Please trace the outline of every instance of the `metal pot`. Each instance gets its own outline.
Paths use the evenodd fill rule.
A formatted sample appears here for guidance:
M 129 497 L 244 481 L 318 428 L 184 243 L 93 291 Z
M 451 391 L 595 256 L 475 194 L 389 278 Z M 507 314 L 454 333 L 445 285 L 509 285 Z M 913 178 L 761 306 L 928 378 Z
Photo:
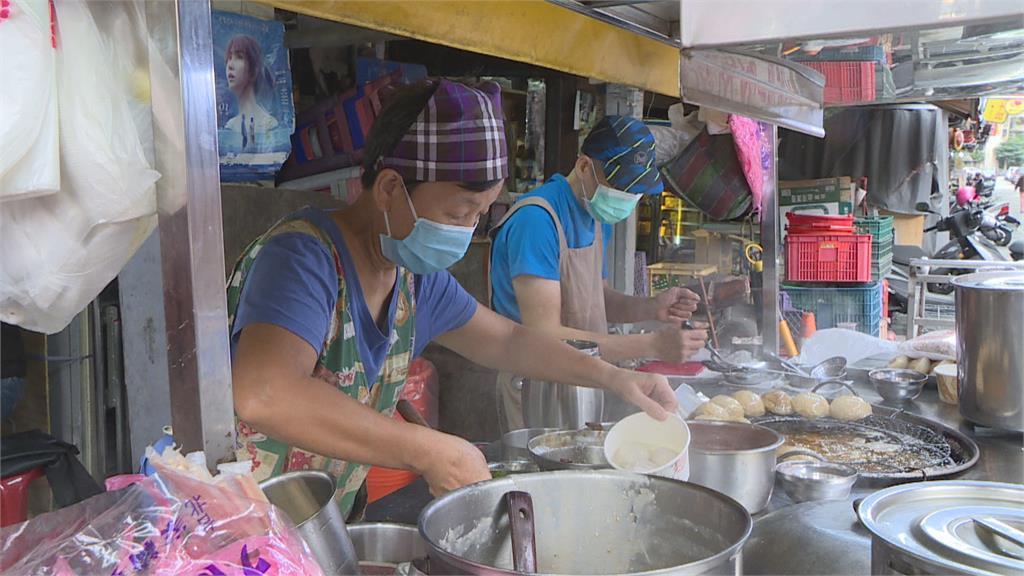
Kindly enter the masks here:
M 705 421 L 688 421 L 691 437 L 689 451 L 690 481 L 717 490 L 738 501 L 753 515 L 766 507 L 772 494 L 775 479 L 776 451 L 784 442 L 784 438 L 776 432 L 763 426 L 742 423 Z
M 529 460 L 531 456 L 528 447 L 529 441 L 538 436 L 559 430 L 555 428 L 525 428 L 507 432 L 502 436 L 501 445 L 501 457 L 503 461 Z
M 282 510 L 297 527 L 299 533 L 307 543 L 325 574 L 359 574 L 358 557 L 346 528 L 345 520 L 338 502 L 335 479 L 325 472 L 308 470 L 285 473 L 260 483 L 260 487 L 270 502 Z
M 1007 430 L 1024 431 L 1024 353 L 1024 291 L 1024 272 L 1013 271 L 980 272 L 952 279 L 956 292 L 956 327 L 959 356 L 959 370 L 958 379 L 960 412 L 966 419 L 985 426 Z
M 390 523 L 362 523 L 349 526 L 348 530 L 364 576 L 373 573 L 386 574 L 394 574 L 398 565 L 419 558 L 426 557 L 428 552 L 426 544 L 420 535 L 416 526 Z
M 1024 533 L 1015 527 L 1024 524 L 1024 486 L 1017 484 L 969 481 L 935 481 L 896 486 L 870 494 L 856 508 L 861 522 L 872 535 L 872 574 L 959 574 L 980 575 L 1024 573 Z
M 604 406 L 604 395 L 602 390 L 538 380 L 524 379 L 522 391 L 522 407 L 525 426 L 531 428 L 579 429 L 589 422 L 601 422 Z M 599 357 L 599 346 L 592 341 L 566 340 L 567 344 L 591 356 Z
M 419 529 L 429 547 L 430 569 L 432 573 L 488 575 L 512 574 L 509 526 L 502 496 L 513 489 L 531 493 L 535 515 L 538 572 L 545 574 L 676 574 L 741 573 L 741 550 L 753 526 L 750 516 L 738 503 L 704 487 L 668 479 L 615 471 L 561 471 L 518 476 L 465 487 L 429 503 L 420 516 Z

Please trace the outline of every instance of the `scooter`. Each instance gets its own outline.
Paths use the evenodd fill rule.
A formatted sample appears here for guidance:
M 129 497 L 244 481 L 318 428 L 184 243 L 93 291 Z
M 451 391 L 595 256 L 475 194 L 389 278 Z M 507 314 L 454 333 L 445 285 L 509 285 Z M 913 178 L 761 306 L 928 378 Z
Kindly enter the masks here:
M 930 256 L 917 246 L 895 246 L 893 252 L 893 267 L 888 278 L 891 310 L 906 310 L 910 261 L 914 259 L 927 258 L 937 260 L 978 260 L 995 262 L 1024 261 L 1024 242 L 1011 242 L 1013 231 L 1020 223 L 1009 214 L 1007 205 L 1005 213 L 1000 214 L 972 207 L 966 207 L 940 219 L 935 225 L 925 229 L 925 232 L 940 231 L 950 232 L 951 241 Z M 953 286 L 947 283 L 930 283 L 927 287 L 930 302 L 940 305 L 953 305 Z M 934 269 L 931 273 L 959 275 L 974 272 L 969 269 Z M 920 203 L 915 207 L 918 211 L 937 215 L 927 203 Z

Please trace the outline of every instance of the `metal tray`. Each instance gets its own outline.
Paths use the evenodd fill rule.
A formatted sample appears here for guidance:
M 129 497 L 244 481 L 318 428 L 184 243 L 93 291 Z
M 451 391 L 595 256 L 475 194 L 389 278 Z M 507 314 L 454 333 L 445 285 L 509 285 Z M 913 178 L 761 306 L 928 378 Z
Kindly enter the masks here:
M 808 419 L 797 416 L 777 416 L 773 415 L 752 419 L 754 423 L 768 427 L 784 435 L 789 431 L 797 430 L 810 432 L 847 431 L 862 431 L 866 434 L 902 439 L 908 447 L 934 453 L 937 464 L 911 470 L 902 469 L 889 471 L 865 470 L 856 463 L 848 463 L 860 471 L 858 484 L 887 485 L 905 482 L 949 477 L 966 471 L 977 463 L 980 453 L 977 444 L 964 434 L 941 423 L 899 410 L 873 404 L 873 415 L 857 422 L 842 422 L 830 418 Z

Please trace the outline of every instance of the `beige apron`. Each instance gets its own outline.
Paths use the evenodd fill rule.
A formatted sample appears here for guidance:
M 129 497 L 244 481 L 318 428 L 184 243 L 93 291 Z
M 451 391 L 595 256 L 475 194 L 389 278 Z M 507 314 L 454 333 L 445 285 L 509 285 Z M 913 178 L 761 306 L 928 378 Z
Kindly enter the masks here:
M 556 213 L 547 201 L 539 197 L 531 197 L 515 204 L 496 227 L 494 233 L 517 211 L 526 206 L 537 206 L 546 210 L 554 222 L 559 238 L 559 260 L 562 325 L 571 328 L 604 334 L 608 331 L 604 294 L 603 266 L 604 262 L 603 239 L 603 226 L 595 221 L 594 240 L 590 246 L 579 248 L 569 248 L 563 227 Z M 498 373 L 499 410 L 502 417 L 503 432 L 524 428 L 522 405 L 522 378 L 508 373 Z

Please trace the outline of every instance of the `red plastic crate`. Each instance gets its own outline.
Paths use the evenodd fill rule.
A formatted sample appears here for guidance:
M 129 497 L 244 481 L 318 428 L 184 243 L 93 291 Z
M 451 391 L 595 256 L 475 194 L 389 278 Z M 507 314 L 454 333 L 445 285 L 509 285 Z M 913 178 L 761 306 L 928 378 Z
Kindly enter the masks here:
M 812 282 L 863 283 L 871 281 L 872 235 L 798 234 L 789 233 L 786 238 L 786 279 L 790 282 Z
M 837 61 L 835 62 L 801 62 L 805 65 L 816 70 L 824 75 L 826 79 L 826 84 L 824 90 L 824 103 L 850 103 L 869 102 L 875 100 L 876 90 L 876 64 L 872 62 L 861 62 Z
M 855 234 L 854 215 L 837 216 L 802 214 L 791 212 L 786 214 L 788 224 L 786 228 L 788 233 L 793 234 L 832 234 L 836 235 Z

